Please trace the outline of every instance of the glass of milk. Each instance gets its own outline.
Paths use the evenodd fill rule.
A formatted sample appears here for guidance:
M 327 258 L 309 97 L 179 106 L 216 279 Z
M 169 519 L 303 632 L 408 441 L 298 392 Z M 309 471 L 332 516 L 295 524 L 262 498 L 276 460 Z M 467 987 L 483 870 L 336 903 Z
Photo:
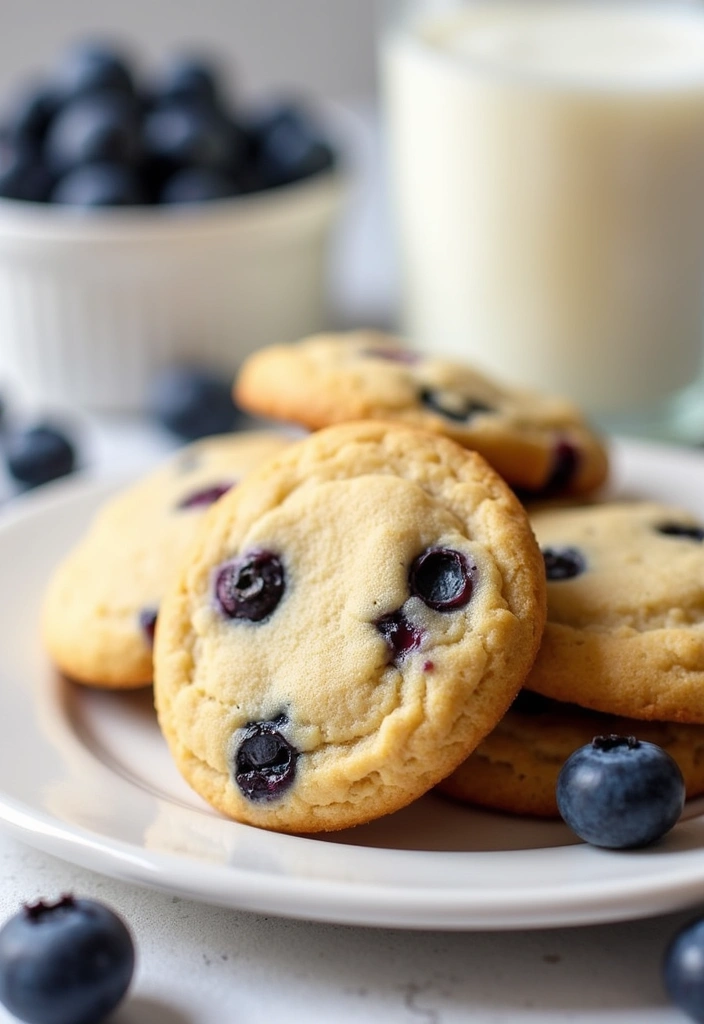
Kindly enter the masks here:
M 508 382 L 571 396 L 595 417 L 606 417 L 658 407 L 698 378 L 704 344 L 704 4 L 639 0 L 425 0 L 395 4 L 381 43 L 383 89 L 389 146 L 391 196 L 395 211 L 402 284 L 402 326 L 417 347 L 468 360 Z

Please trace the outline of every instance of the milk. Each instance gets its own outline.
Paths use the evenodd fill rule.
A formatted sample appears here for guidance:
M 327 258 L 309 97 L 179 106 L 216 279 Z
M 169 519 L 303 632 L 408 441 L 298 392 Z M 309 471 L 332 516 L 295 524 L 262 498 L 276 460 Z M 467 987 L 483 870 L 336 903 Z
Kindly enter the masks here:
M 611 412 L 663 400 L 696 377 L 701 363 L 704 316 L 704 13 L 692 6 L 586 2 L 506 2 L 491 0 L 396 27 L 383 42 L 383 73 L 390 151 L 392 196 L 396 209 L 403 285 L 405 329 L 420 347 L 467 359 L 509 382 L 572 395 L 592 413 Z

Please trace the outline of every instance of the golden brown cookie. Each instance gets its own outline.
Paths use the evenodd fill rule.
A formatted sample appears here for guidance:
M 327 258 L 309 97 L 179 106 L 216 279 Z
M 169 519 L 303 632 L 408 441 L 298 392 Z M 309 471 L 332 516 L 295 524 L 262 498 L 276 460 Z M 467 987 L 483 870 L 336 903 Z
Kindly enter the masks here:
M 555 794 L 558 775 L 563 764 L 572 753 L 599 735 L 631 736 L 654 743 L 665 749 L 677 762 L 683 774 L 688 798 L 704 794 L 704 726 L 642 721 L 593 712 L 573 705 L 550 700 L 524 690 L 498 725 L 461 766 L 438 786 L 439 790 L 461 801 L 514 814 L 541 817 L 559 817 Z
M 273 346 L 259 351 L 246 359 L 235 385 L 236 402 L 253 413 L 298 423 L 314 430 L 335 423 L 364 418 L 396 420 L 450 437 L 463 446 L 477 450 L 514 488 L 533 494 L 552 493 L 584 494 L 597 488 L 607 476 L 607 458 L 604 446 L 573 405 L 564 400 L 500 386 L 466 365 L 420 355 L 402 346 L 398 338 L 372 331 L 358 331 L 345 334 L 322 334 L 294 344 Z
M 651 502 L 621 502 L 576 509 L 544 509 L 530 517 L 544 555 L 548 582 L 548 620 L 541 648 L 525 686 L 546 696 L 607 713 L 648 720 L 704 724 L 704 529 L 695 516 L 679 508 Z
M 59 669 L 74 680 L 96 686 L 132 688 L 152 682 L 152 642 L 157 611 L 167 583 L 187 549 L 205 509 L 255 467 L 290 442 L 283 434 L 262 431 L 207 438 L 184 448 L 167 463 L 108 502 L 98 514 L 83 539 L 54 573 L 44 602 L 42 631 L 46 648 Z
M 508 487 L 480 456 L 434 434 L 376 421 L 351 423 L 321 431 L 283 451 L 215 506 L 203 521 L 194 550 L 162 604 L 155 651 L 155 696 L 160 724 L 179 769 L 194 789 L 217 809 L 243 822 L 271 829 L 307 832 L 338 829 L 373 819 L 410 803 L 455 768 L 496 724 L 517 692 L 536 652 L 544 622 L 544 569 L 526 514 Z

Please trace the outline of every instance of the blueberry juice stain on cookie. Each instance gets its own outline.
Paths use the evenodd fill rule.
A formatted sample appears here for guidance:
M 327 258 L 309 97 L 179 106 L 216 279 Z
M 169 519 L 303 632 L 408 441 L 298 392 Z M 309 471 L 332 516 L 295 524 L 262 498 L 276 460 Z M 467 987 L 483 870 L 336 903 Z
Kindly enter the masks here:
M 458 551 L 441 547 L 434 547 L 426 550 L 414 560 L 409 573 L 409 588 L 411 596 L 419 598 L 428 608 L 443 612 L 455 610 L 467 604 L 471 598 L 476 567 L 470 566 L 465 556 Z M 421 648 L 425 635 L 424 630 L 411 621 L 402 607 L 382 617 L 376 623 L 377 628 L 388 644 L 394 664 L 402 661 L 410 652 Z M 432 667 L 432 662 L 426 662 L 427 666 Z

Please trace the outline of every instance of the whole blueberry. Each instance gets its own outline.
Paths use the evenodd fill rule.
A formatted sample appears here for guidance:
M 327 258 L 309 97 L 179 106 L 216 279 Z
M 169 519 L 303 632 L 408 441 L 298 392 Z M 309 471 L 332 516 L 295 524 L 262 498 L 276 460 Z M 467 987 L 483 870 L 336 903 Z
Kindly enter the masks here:
M 178 436 L 187 440 L 193 440 L 208 435 L 227 432 L 234 427 L 239 414 L 232 400 L 230 382 L 209 371 L 186 366 L 176 366 L 165 369 L 154 379 L 149 397 L 149 409 L 154 418 Z
M 220 93 L 219 74 L 212 60 L 195 54 L 179 53 L 172 55 L 157 82 L 153 94 L 153 99 L 156 104 L 185 103 L 193 103 L 215 107 L 220 106 Z
M 83 40 L 72 45 L 62 54 L 54 75 L 53 86 L 62 103 L 67 103 L 79 96 L 104 92 L 114 92 L 131 95 L 135 92 L 129 60 L 120 48 L 110 43 L 97 40 Z
M 287 102 L 269 104 L 249 116 L 247 123 L 250 157 L 256 169 L 256 174 L 263 187 L 271 187 L 292 182 L 331 168 L 335 163 L 334 153 L 310 115 L 301 105 Z
M 140 153 L 141 142 L 139 125 L 133 103 L 117 94 L 99 94 L 82 97 L 66 105 L 54 119 L 46 137 L 44 155 L 46 162 L 57 174 L 88 163 L 103 162 L 113 162 L 123 164 L 134 164 Z
M 685 789 L 682 774 L 677 764 L 667 752 L 655 744 L 632 737 L 611 735 L 595 737 L 593 741 L 574 752 L 564 764 L 558 777 L 556 796 L 560 814 L 573 831 L 583 840 L 596 846 L 616 849 L 643 847 L 659 839 L 675 825 L 684 807 Z
M 12 98 L 4 119 L 4 125 L 12 139 L 36 149 L 40 146 L 59 104 L 59 100 L 55 90 L 49 83 L 38 81 L 26 85 Z
M 171 205 L 200 203 L 212 200 L 226 198 L 238 194 L 239 186 L 233 175 L 215 168 L 191 167 L 176 172 L 167 179 L 159 196 L 159 203 Z
M 62 177 L 52 191 L 50 196 L 51 202 L 83 208 L 126 206 L 140 205 L 146 201 L 146 196 L 138 176 L 134 169 L 115 163 L 101 162 L 81 166 Z
M 158 108 L 147 114 L 143 124 L 143 147 L 147 159 L 159 162 L 171 169 L 194 166 L 220 168 L 229 168 L 237 163 L 237 139 L 231 122 L 213 109 L 185 105 Z
M 43 202 L 48 199 L 52 184 L 52 176 L 33 151 L 24 147 L 21 143 L 6 142 L 0 146 L 0 197 L 35 202 Z
M 133 974 L 135 958 L 133 941 L 125 924 L 110 908 L 96 901 L 65 896 L 54 904 L 42 902 L 26 906 L 0 929 L 0 1001 L 12 1014 L 28 1024 L 95 1024 L 112 1012 L 125 995 Z
M 71 473 L 75 466 L 76 456 L 74 445 L 62 431 L 50 424 L 42 423 L 29 428 L 12 431 L 5 438 L 5 457 L 8 471 L 13 478 L 28 487 L 34 487 Z
M 281 730 L 287 725 L 286 716 L 281 715 L 274 720 L 250 723 L 246 728 L 235 750 L 232 767 L 234 778 L 243 795 L 255 802 L 270 801 L 278 797 L 294 783 L 296 772 L 296 765 L 299 752 L 283 735 Z
M 704 917 L 688 923 L 678 931 L 667 946 L 663 959 L 663 980 L 666 991 L 674 1004 L 695 1021 L 704 1022 Z
M 333 150 L 306 118 L 297 116 L 282 120 L 270 129 L 261 141 L 258 160 L 258 170 L 264 182 L 271 187 L 293 182 L 330 169 L 334 164 Z

